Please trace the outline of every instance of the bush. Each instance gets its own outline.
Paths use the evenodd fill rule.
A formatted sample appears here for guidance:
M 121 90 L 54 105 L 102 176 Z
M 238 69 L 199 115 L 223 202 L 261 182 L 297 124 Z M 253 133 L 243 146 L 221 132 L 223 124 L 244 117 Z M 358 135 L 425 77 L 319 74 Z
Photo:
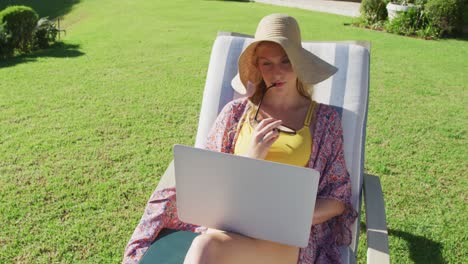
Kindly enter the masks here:
M 409 3 L 409 1 L 405 0 L 391 0 L 387 2 L 391 2 L 395 4 L 405 5 Z
M 400 13 L 393 20 L 388 22 L 385 27 L 388 32 L 402 35 L 411 36 L 416 35 L 420 37 L 427 38 L 438 38 L 438 32 L 433 28 L 422 7 L 423 6 L 416 6 L 407 10 L 409 11 Z
M 411 8 L 406 12 L 399 12 L 397 16 L 386 24 L 385 28 L 387 32 L 394 33 L 407 36 L 415 33 L 416 24 L 415 22 L 415 18 L 417 18 L 419 14 L 417 14 L 416 8 Z
M 32 8 L 24 6 L 11 6 L 0 12 L 0 23 L 6 23 L 5 29 L 11 36 L 9 39 L 9 45 L 22 52 L 26 52 L 30 51 L 33 46 L 33 34 L 36 24 L 38 20 L 38 15 Z
M 42 49 L 47 48 L 53 43 L 56 41 L 57 33 L 58 35 L 59 30 L 53 22 L 46 17 L 39 20 L 35 29 L 35 46 L 36 48 L 40 48 Z
M 415 0 L 414 3 L 414 4 L 423 8 L 427 2 L 429 0 Z
M 0 58 L 5 58 L 10 56 L 13 55 L 14 49 L 14 48 L 11 44 L 10 38 L 11 40 L 11 35 L 6 29 L 6 23 L 0 23 Z
M 464 18 L 463 14 L 467 12 L 464 8 L 468 9 L 468 3 L 463 4 L 465 0 L 362 0 L 361 7 L 361 16 L 356 20 L 354 20 L 353 25 L 380 30 L 384 29 L 389 32 L 403 35 L 412 36 L 416 35 L 428 39 L 432 39 L 454 34 L 462 31 L 462 27 L 464 20 L 468 21 L 468 18 Z M 387 21 L 387 15 L 386 5 L 390 2 L 400 4 L 410 4 L 414 6 L 406 12 L 399 12 L 396 18 L 391 21 Z
M 425 6 L 425 11 L 426 9 L 428 19 L 429 19 L 432 26 L 437 29 L 440 35 L 450 35 L 460 31 L 463 23 L 463 0 L 429 0 Z
M 386 19 L 388 14 L 387 13 L 386 7 L 387 1 L 379 0 L 362 0 L 361 7 L 360 6 L 361 17 L 365 20 L 367 24 L 373 24 Z
M 423 5 L 428 1 L 426 0 L 391 0 L 389 1 L 387 0 L 387 3 L 390 2 L 402 5 L 412 4 L 417 5 Z

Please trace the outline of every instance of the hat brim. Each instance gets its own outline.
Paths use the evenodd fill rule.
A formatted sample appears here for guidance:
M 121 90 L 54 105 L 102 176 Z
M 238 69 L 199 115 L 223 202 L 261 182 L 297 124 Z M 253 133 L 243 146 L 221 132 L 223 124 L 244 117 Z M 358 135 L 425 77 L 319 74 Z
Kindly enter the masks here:
M 305 84 L 316 84 L 325 80 L 336 73 L 338 69 L 307 50 L 283 37 L 256 40 L 248 45 L 241 54 L 238 61 L 238 69 L 240 82 L 232 82 L 233 87 L 239 94 L 246 94 L 249 83 L 256 84 L 261 80 L 260 74 L 256 68 L 256 62 L 254 60 L 255 49 L 261 42 L 268 41 L 276 43 L 282 46 L 288 57 L 291 62 L 292 66 L 300 81 L 301 81 Z

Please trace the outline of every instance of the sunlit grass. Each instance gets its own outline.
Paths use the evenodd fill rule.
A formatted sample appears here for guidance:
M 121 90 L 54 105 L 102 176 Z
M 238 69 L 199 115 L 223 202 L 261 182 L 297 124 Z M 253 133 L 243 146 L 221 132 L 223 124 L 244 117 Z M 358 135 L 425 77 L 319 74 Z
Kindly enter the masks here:
M 141 216 L 146 202 L 171 158 L 171 148 L 174 143 L 193 144 L 211 46 L 218 30 L 252 33 L 261 17 L 272 12 L 286 12 L 296 17 L 301 23 L 303 39 L 328 40 L 369 40 L 372 44 L 371 83 L 366 152 L 366 171 L 381 177 L 385 196 L 392 260 L 396 263 L 460 263 L 467 262 L 467 227 L 466 200 L 467 173 L 466 132 L 468 115 L 465 107 L 468 78 L 468 43 L 460 40 L 425 41 L 345 26 L 352 18 L 259 4 L 226 1 L 133 1 L 85 0 L 75 6 L 64 18 L 63 25 L 67 31 L 62 48 L 0 62 L 0 224 L 0 262 L 86 262 L 95 263 L 120 262 L 125 246 Z M 360 243 L 359 262 L 365 262 L 364 243 Z

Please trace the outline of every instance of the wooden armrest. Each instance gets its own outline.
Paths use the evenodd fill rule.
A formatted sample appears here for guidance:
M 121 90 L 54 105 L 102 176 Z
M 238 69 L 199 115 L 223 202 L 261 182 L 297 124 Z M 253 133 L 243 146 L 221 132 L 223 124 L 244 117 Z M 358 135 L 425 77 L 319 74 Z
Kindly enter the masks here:
M 364 194 L 366 213 L 367 241 L 368 250 L 367 253 L 367 263 L 377 263 L 381 264 L 390 263 L 388 240 L 388 235 L 386 221 L 386 216 L 385 212 L 383 194 L 379 178 L 376 176 L 364 174 Z

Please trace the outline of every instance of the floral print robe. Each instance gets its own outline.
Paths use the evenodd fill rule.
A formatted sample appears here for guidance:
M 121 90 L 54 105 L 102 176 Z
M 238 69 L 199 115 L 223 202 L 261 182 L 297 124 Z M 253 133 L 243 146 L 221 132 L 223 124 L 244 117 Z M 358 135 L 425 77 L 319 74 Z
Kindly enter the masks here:
M 337 199 L 345 204 L 345 211 L 340 215 L 332 218 L 324 223 L 312 226 L 308 246 L 300 249 L 298 263 L 341 263 L 341 258 L 338 247 L 344 245 L 349 245 L 351 241 L 351 225 L 355 221 L 357 214 L 351 204 L 351 185 L 350 178 L 345 165 L 342 129 L 340 116 L 332 107 L 322 104 L 317 104 L 315 115 L 310 127 L 313 139 L 311 155 L 306 166 L 320 171 L 320 178 L 317 198 Z M 192 231 L 202 233 L 206 231 L 205 227 L 183 223 L 178 219 L 176 207 L 176 188 L 167 188 L 154 192 L 149 200 L 141 220 L 134 232 L 125 250 L 123 263 L 137 263 L 163 228 Z M 217 118 L 209 134 L 205 148 L 226 153 L 233 153 L 238 132 L 242 123 L 242 118 L 251 105 L 245 97 L 228 103 L 223 109 Z

